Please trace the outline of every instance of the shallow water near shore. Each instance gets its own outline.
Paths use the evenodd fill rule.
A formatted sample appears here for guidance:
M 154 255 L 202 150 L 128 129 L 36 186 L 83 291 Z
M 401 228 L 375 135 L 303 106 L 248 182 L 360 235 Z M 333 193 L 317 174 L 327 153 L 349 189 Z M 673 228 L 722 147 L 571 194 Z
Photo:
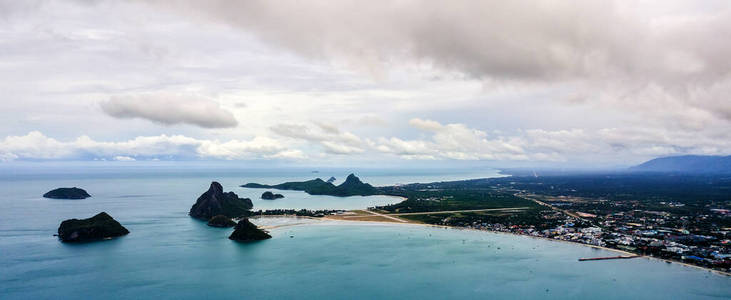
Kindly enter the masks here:
M 301 170 L 285 171 L 279 173 L 235 172 L 205 172 L 121 174 L 108 173 L 97 175 L 81 172 L 75 175 L 53 174 L 33 175 L 32 171 L 0 181 L 0 250 L 0 299 L 116 298 L 129 299 L 176 298 L 270 299 L 275 298 L 337 298 L 341 299 L 408 298 L 616 299 L 625 298 L 715 299 L 731 297 L 731 278 L 696 269 L 647 259 L 577 262 L 578 257 L 608 256 L 617 254 L 583 246 L 510 235 L 420 226 L 273 218 L 253 220 L 259 225 L 279 226 L 270 230 L 273 239 L 255 243 L 237 243 L 226 239 L 232 229 L 213 228 L 187 216 L 187 211 L 212 180 L 219 180 L 226 190 L 254 200 L 255 209 L 288 208 L 361 208 L 400 201 L 392 197 L 358 197 L 344 198 L 312 196 L 300 192 L 284 191 L 286 198 L 272 201 L 257 200 L 263 190 L 237 188 L 245 182 L 277 183 L 283 181 L 347 175 L 345 171 L 315 174 Z M 127 236 L 107 241 L 83 244 L 61 244 L 53 235 L 62 219 L 89 217 L 105 210 L 132 232 Z M 45 191 L 61 186 L 79 186 L 94 196 L 84 200 L 53 200 L 40 197 Z M 409 182 L 411 174 L 399 175 L 371 170 L 361 177 L 364 181 L 382 184 Z M 485 171 L 486 175 L 449 173 L 445 177 L 494 175 L 494 171 Z

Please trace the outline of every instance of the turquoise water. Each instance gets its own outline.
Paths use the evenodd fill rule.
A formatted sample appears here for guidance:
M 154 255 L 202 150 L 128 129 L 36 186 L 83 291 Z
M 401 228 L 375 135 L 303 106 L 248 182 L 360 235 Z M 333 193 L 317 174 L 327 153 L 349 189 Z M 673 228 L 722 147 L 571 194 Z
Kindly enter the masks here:
M 237 188 L 239 184 L 250 181 L 269 183 L 332 176 L 324 171 L 313 175 L 310 170 L 250 171 L 230 170 L 171 170 L 160 172 L 137 169 L 120 172 L 81 169 L 64 172 L 15 171 L 0 181 L 0 285 L 0 299 L 89 299 L 120 298 L 125 299 L 238 298 L 251 299 L 292 298 L 311 299 L 326 298 L 349 299 L 407 298 L 612 299 L 707 299 L 731 297 L 731 279 L 704 271 L 647 259 L 589 262 L 577 262 L 578 257 L 610 255 L 607 251 L 569 244 L 509 235 L 408 225 L 391 225 L 273 218 L 255 220 L 260 226 L 305 223 L 271 229 L 272 239 L 258 243 L 242 244 L 227 240 L 230 229 L 212 228 L 187 216 L 188 209 L 213 179 L 220 181 L 226 189 L 255 200 L 262 191 Z M 90 216 L 100 211 L 108 212 L 132 232 L 128 236 L 108 241 L 76 245 L 62 244 L 53 235 L 62 219 Z M 357 208 L 399 200 L 389 197 L 367 197 L 339 198 L 312 196 L 297 192 L 284 192 L 287 198 L 273 201 L 254 200 L 255 208 L 324 208 L 334 204 L 344 208 Z M 87 189 L 94 197 L 84 200 L 53 200 L 39 197 L 46 191 L 59 186 L 78 186 Z M 380 184 L 407 182 L 418 173 L 366 170 L 359 173 L 363 180 Z M 446 172 L 445 177 L 456 178 L 464 176 L 480 177 L 495 175 L 487 169 L 479 176 L 480 172 Z M 348 171 L 330 170 L 341 180 Z M 436 170 L 419 178 L 438 177 Z

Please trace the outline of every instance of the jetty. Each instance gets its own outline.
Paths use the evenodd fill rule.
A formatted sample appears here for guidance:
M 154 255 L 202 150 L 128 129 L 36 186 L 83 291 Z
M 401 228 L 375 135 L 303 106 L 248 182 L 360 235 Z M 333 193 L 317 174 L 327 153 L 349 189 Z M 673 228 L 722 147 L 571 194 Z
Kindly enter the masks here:
M 641 255 L 631 255 L 629 256 L 617 256 L 605 257 L 585 258 L 579 258 L 578 261 L 590 261 L 603 260 L 622 259 L 629 259 L 634 258 L 641 257 Z

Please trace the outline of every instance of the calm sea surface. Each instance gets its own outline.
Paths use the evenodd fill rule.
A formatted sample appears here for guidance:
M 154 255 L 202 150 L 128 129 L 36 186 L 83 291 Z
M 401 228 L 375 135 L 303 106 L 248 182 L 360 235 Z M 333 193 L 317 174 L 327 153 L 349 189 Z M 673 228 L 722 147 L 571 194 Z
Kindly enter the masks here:
M 255 243 L 237 243 L 226 239 L 232 229 L 213 228 L 187 216 L 189 208 L 214 179 L 221 182 L 226 190 L 252 199 L 256 209 L 287 208 L 328 208 L 351 209 L 397 202 L 397 198 L 380 196 L 339 198 L 284 191 L 285 198 L 273 201 L 258 200 L 263 190 L 239 188 L 245 182 L 272 183 L 335 176 L 340 183 L 350 170 L 328 169 L 315 173 L 308 169 L 251 170 L 221 167 L 213 169 L 133 166 L 128 168 L 55 166 L 47 168 L 37 165 L 3 168 L 0 180 L 0 299 L 182 299 L 186 298 L 247 299 L 293 298 L 308 299 L 444 298 L 572 299 L 731 299 L 731 279 L 700 270 L 646 259 L 590 262 L 577 262 L 578 257 L 613 255 L 609 252 L 571 244 L 500 234 L 409 225 L 391 225 L 275 218 L 255 220 L 260 225 L 286 225 L 271 230 L 272 239 Z M 75 245 L 60 243 L 53 235 L 62 219 L 88 217 L 105 210 L 132 232 L 127 236 L 107 241 Z M 460 179 L 497 176 L 495 170 L 402 170 L 355 170 L 362 180 L 378 185 Z M 94 196 L 84 200 L 46 200 L 40 196 L 55 187 L 81 186 Z

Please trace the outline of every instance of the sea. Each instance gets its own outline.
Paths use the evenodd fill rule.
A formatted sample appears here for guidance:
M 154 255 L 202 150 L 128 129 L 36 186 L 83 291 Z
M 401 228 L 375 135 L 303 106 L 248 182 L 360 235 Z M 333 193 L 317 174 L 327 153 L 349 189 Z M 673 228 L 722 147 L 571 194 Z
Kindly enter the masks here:
M 398 202 L 400 198 L 383 196 L 347 197 L 312 196 L 299 191 L 280 191 L 286 198 L 271 201 L 258 199 L 264 190 L 238 187 L 247 182 L 274 184 L 287 181 L 334 177 L 341 183 L 350 172 L 375 185 L 386 185 L 502 176 L 497 170 L 486 168 L 461 169 L 327 168 L 246 167 L 235 164 L 180 166 L 173 164 L 123 164 L 119 163 L 73 164 L 32 163 L 0 165 L 0 299 L 430 299 L 731 299 L 731 278 L 700 269 L 643 258 L 637 259 L 579 262 L 577 258 L 618 255 L 612 252 L 580 245 L 507 234 L 414 225 L 280 218 L 253 219 L 256 224 L 270 227 L 271 240 L 249 243 L 239 243 L 226 239 L 233 229 L 208 227 L 204 222 L 190 218 L 187 213 L 199 195 L 207 190 L 212 180 L 220 182 L 224 189 L 252 199 L 255 210 L 281 208 L 304 209 L 359 209 Z M 54 236 L 61 221 L 72 218 L 88 218 L 102 211 L 108 213 L 132 232 L 126 236 L 109 240 L 79 244 L 63 244 Z M 87 190 L 93 197 L 82 200 L 59 200 L 42 198 L 43 193 L 55 188 L 76 186 Z

